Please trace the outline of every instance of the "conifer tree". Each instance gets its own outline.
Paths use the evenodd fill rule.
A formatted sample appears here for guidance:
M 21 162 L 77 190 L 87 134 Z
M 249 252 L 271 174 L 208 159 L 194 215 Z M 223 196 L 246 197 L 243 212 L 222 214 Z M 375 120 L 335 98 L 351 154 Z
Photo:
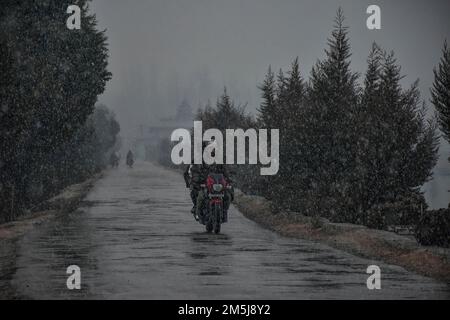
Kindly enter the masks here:
M 440 128 L 443 133 L 446 140 L 450 143 L 450 49 L 448 46 L 447 41 L 445 41 L 440 62 L 437 68 L 434 69 L 434 81 L 432 89 L 431 88 L 432 101 L 438 113 L 438 119 Z
M 93 111 L 98 95 L 102 93 L 111 75 L 107 69 L 107 59 L 108 55 L 105 32 L 98 31 L 95 16 L 88 13 L 88 1 L 81 0 L 76 3 L 81 8 L 82 26 L 81 30 L 69 30 L 65 24 L 67 17 L 66 9 L 73 2 L 52 0 L 42 2 L 28 1 L 8 1 L 0 5 L 0 44 L 1 50 L 0 97 L 5 116 L 1 115 L 0 136 L 0 146 L 2 162 L 2 172 L 7 172 L 1 179 L 7 187 L 3 189 L 7 198 L 20 198 L 20 205 L 27 206 L 35 200 L 28 190 L 30 185 L 44 185 L 43 193 L 48 195 L 54 192 L 53 184 L 45 183 L 44 179 L 59 180 L 57 166 L 66 160 L 61 158 L 68 155 L 63 152 Z M 15 199 L 8 199 L 9 203 Z
M 356 183 L 354 190 L 357 213 L 353 218 L 354 222 L 365 224 L 372 227 L 383 228 L 389 221 L 399 223 L 412 223 L 400 217 L 401 207 L 400 203 L 413 203 L 413 207 L 407 209 L 412 218 L 418 217 L 420 205 L 425 202 L 418 189 L 431 177 L 431 171 L 436 162 L 438 142 L 434 123 L 426 121 L 425 114 L 425 106 L 421 101 L 416 81 L 407 91 L 402 88 L 400 82 L 402 78 L 401 69 L 396 60 L 393 53 L 386 53 L 381 51 L 378 46 L 374 45 L 368 59 L 368 64 L 361 101 L 358 111 L 359 134 L 355 172 Z M 394 208 L 390 213 L 388 208 Z
M 262 92 L 262 97 L 263 101 L 258 109 L 258 116 L 257 120 L 261 128 L 274 128 L 275 122 L 277 116 L 276 103 L 276 96 L 275 87 L 276 83 L 275 80 L 275 76 L 271 69 L 271 65 L 269 67 L 263 83 L 259 88 Z

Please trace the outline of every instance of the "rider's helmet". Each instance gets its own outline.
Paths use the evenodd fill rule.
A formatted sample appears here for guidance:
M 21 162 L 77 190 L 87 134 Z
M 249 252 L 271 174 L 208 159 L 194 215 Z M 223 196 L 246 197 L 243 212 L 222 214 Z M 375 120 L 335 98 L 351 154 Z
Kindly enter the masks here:
M 211 152 L 211 157 L 215 157 L 215 150 L 217 147 L 217 143 L 214 138 L 212 139 L 210 140 L 212 141 L 208 141 L 206 142 L 207 146 L 211 146 L 211 148 L 214 147 L 214 151 Z

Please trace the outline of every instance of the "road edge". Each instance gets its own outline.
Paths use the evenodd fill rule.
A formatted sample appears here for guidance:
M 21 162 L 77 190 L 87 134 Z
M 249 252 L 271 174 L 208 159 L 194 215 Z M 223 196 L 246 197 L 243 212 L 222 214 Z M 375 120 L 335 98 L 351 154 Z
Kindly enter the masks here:
M 320 221 L 316 221 L 299 213 L 290 213 L 282 212 L 274 214 L 271 209 L 270 201 L 262 197 L 247 195 L 236 189 L 234 204 L 245 217 L 256 222 L 263 227 L 271 230 L 283 236 L 319 242 L 329 246 L 364 258 L 380 260 L 386 263 L 403 267 L 409 271 L 450 284 L 450 249 L 437 247 L 427 247 L 419 245 L 414 239 L 391 232 L 373 229 L 358 225 L 342 223 L 333 223 L 320 217 Z
M 80 183 L 70 185 L 64 189 L 57 195 L 36 206 L 32 213 L 20 217 L 14 221 L 0 224 L 0 241 L 14 239 L 21 237 L 34 227 L 47 221 L 59 214 L 69 213 L 75 211 L 80 203 L 87 195 L 90 192 L 96 181 L 103 177 L 105 171 L 101 171 L 90 178 Z

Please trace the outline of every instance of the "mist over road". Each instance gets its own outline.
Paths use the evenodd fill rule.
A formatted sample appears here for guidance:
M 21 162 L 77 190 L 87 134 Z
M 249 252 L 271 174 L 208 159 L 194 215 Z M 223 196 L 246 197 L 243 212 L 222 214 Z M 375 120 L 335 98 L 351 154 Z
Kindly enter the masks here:
M 138 162 L 132 170 L 122 165 L 117 170 L 109 169 L 97 183 L 78 210 L 68 215 L 62 215 L 35 228 L 20 240 L 0 243 L 0 298 L 65 299 L 122 299 L 289 299 L 334 298 L 372 299 L 391 298 L 449 298 L 449 287 L 433 280 L 410 273 L 401 268 L 357 257 L 316 243 L 295 239 L 284 238 L 259 226 L 246 218 L 234 208 L 230 209 L 229 222 L 222 227 L 222 235 L 206 234 L 203 226 L 195 222 L 190 214 L 191 202 L 181 175 L 153 164 Z M 366 267 L 373 264 L 380 265 L 382 274 L 382 290 L 368 290 L 366 286 Z M 68 290 L 66 268 L 75 264 L 81 268 L 81 290 Z

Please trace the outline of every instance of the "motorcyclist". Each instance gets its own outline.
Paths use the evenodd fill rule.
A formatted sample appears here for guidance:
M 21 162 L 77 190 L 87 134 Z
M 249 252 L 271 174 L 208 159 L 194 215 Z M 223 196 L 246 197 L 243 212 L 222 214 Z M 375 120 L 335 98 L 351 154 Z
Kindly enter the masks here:
M 208 176 L 211 173 L 223 174 L 224 178 L 228 183 L 232 183 L 230 176 L 224 164 L 212 164 L 210 165 L 203 163 L 199 165 L 193 165 L 189 168 L 191 175 L 191 198 L 193 199 L 195 211 L 195 217 L 197 221 L 202 213 L 202 209 L 205 203 L 206 196 L 206 192 L 201 188 L 201 184 L 205 183 Z M 233 194 L 232 190 L 226 189 L 224 191 L 224 209 L 226 213 L 233 199 Z
M 133 166 L 134 162 L 134 156 L 131 150 L 129 150 L 127 154 L 126 160 L 127 166 L 128 164 L 131 168 Z
M 183 176 L 186 184 L 186 188 L 190 188 L 190 194 L 193 205 L 191 212 L 197 220 L 198 219 L 195 214 L 195 210 L 197 202 L 198 194 L 201 189 L 201 185 L 206 178 L 206 175 L 204 178 L 204 171 L 203 164 L 189 164 L 186 168 Z M 208 144 L 207 142 L 202 142 L 202 153 Z
M 191 172 L 193 165 L 191 164 L 186 167 L 184 174 L 183 174 L 186 185 L 187 186 L 185 187 L 190 189 L 190 196 L 193 203 L 193 207 L 192 207 L 191 212 L 194 216 L 195 214 L 195 210 L 198 193 L 200 187 L 199 183 L 197 186 L 192 180 L 192 174 Z
M 110 157 L 110 164 L 112 167 L 116 167 L 118 166 L 119 158 L 116 153 L 117 152 L 113 152 Z

